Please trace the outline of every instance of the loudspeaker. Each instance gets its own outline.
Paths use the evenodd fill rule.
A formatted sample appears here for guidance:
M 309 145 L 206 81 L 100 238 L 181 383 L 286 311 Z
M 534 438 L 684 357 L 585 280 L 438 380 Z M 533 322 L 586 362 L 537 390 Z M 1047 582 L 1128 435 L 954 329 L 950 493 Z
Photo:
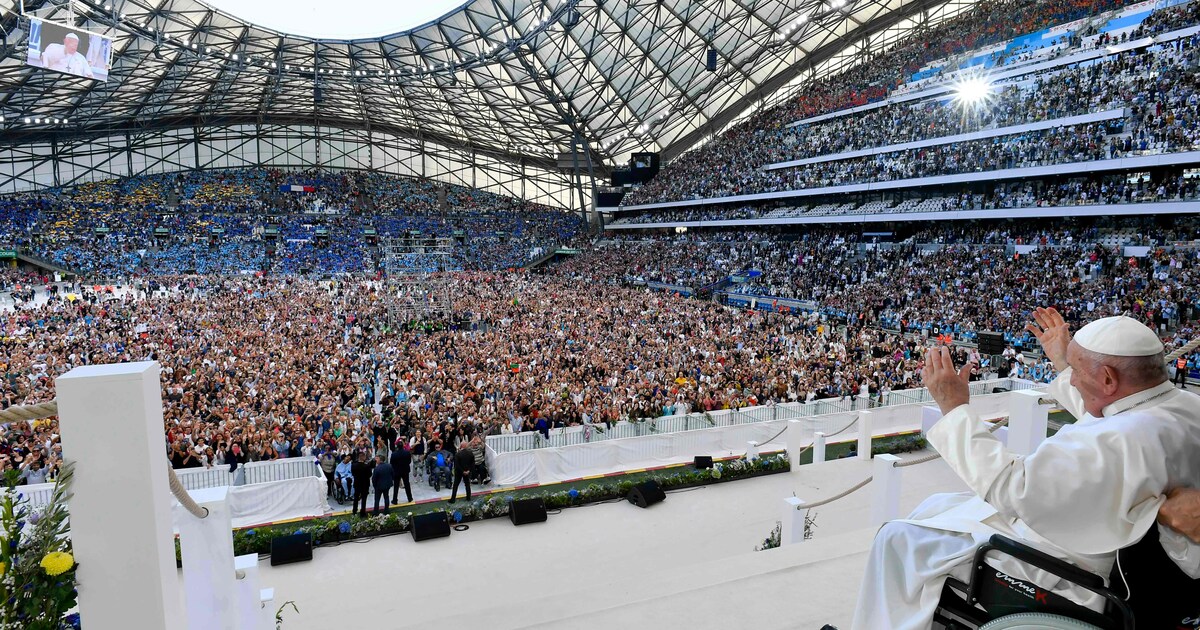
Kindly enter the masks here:
M 319 87 L 313 87 L 313 99 L 314 103 L 319 104 L 323 102 L 323 90 Z
M 694 467 L 697 469 L 711 469 L 713 466 L 713 458 L 710 456 L 694 456 Z
M 547 519 L 547 511 L 543 499 L 539 498 L 531 498 L 527 499 L 515 500 L 510 504 L 510 518 L 514 525 L 520 525 L 538 522 L 545 522 Z
M 987 331 L 982 331 L 978 333 L 977 341 L 980 354 L 987 355 L 991 355 L 1002 354 L 1005 348 L 1005 341 L 1002 333 Z
M 430 539 L 450 536 L 451 532 L 450 526 L 445 511 L 416 515 L 412 518 L 411 531 L 414 541 L 418 542 Z
M 656 503 L 661 502 L 665 499 L 665 494 L 658 483 L 652 479 L 633 486 L 627 497 L 630 502 L 642 508 L 645 508 Z
M 707 71 L 711 72 L 715 72 L 717 68 L 717 51 L 710 47 L 707 51 L 706 67 Z
M 271 549 L 270 566 L 276 566 L 292 563 L 312 560 L 312 536 L 308 533 L 299 533 L 275 538 L 271 542 Z

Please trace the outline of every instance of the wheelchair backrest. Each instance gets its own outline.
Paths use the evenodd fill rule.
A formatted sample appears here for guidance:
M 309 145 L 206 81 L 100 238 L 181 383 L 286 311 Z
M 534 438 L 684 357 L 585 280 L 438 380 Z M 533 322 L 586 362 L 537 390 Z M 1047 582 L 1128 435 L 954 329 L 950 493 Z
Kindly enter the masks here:
M 1200 580 L 1190 578 L 1173 562 L 1159 543 L 1158 525 L 1153 525 L 1148 532 L 1138 543 L 1119 552 L 1120 563 L 1114 564 L 1109 587 L 1119 596 L 1126 600 L 1133 613 L 1139 629 L 1200 630 Z

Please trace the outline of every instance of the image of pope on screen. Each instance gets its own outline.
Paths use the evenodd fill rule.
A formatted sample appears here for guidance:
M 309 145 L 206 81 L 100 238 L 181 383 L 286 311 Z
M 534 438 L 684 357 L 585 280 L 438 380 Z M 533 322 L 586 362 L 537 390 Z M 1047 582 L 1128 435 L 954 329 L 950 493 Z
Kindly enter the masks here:
M 107 80 L 111 48 L 111 39 L 103 36 L 69 28 L 65 26 L 37 20 L 31 20 L 27 64 L 79 77 L 96 80 Z

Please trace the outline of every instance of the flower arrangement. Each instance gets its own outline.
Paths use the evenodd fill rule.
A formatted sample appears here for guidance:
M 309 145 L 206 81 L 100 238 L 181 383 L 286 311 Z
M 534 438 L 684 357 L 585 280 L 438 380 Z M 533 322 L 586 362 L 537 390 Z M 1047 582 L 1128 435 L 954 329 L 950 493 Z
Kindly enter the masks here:
M 754 547 L 756 551 L 761 551 L 769 549 L 777 548 L 781 546 L 781 521 L 776 521 L 773 529 L 763 541 L 762 545 Z
M 414 514 L 442 510 L 445 506 L 431 506 L 421 511 L 399 516 L 395 514 L 374 516 L 365 519 L 348 516 L 314 519 L 298 529 L 295 525 L 258 528 L 254 530 L 239 530 L 234 533 L 235 554 L 269 553 L 272 539 L 299 531 L 312 534 L 315 546 L 354 538 L 394 533 L 407 530 Z M 721 477 L 714 476 L 711 471 L 684 467 L 668 471 L 656 471 L 647 476 L 658 481 L 665 490 L 726 482 L 738 479 L 790 470 L 790 463 L 785 453 L 762 456 L 752 461 L 743 458 L 720 463 Z M 548 509 L 557 509 L 624 498 L 636 483 L 632 478 L 615 478 L 593 482 L 581 488 L 570 488 L 522 494 L 521 498 L 541 497 Z M 514 497 L 509 492 L 476 499 L 455 507 L 463 522 L 507 516 Z
M 32 510 L 17 485 L 18 475 L 12 470 L 3 478 L 8 491 L 0 495 L 0 612 L 0 630 L 61 630 L 79 627 L 79 615 L 67 613 L 75 607 L 77 597 L 75 574 L 77 566 L 72 555 L 66 507 L 73 470 L 71 464 L 63 466 L 57 479 L 49 503 L 41 509 Z

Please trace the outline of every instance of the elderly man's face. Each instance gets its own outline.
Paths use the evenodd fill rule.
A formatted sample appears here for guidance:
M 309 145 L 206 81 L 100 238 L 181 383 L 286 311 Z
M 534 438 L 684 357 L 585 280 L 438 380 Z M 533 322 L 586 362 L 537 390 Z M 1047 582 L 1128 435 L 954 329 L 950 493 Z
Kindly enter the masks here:
M 64 38 L 64 47 L 67 54 L 72 54 L 76 52 L 78 48 L 79 42 L 77 38 L 72 36 L 68 36 Z
M 1085 356 L 1078 344 L 1072 341 L 1068 347 L 1067 358 L 1072 370 L 1070 384 L 1079 391 L 1083 401 L 1085 410 L 1093 416 L 1099 418 L 1103 416 L 1103 408 L 1110 402 L 1104 390 L 1104 374 L 1102 368 L 1094 363 L 1090 358 Z

